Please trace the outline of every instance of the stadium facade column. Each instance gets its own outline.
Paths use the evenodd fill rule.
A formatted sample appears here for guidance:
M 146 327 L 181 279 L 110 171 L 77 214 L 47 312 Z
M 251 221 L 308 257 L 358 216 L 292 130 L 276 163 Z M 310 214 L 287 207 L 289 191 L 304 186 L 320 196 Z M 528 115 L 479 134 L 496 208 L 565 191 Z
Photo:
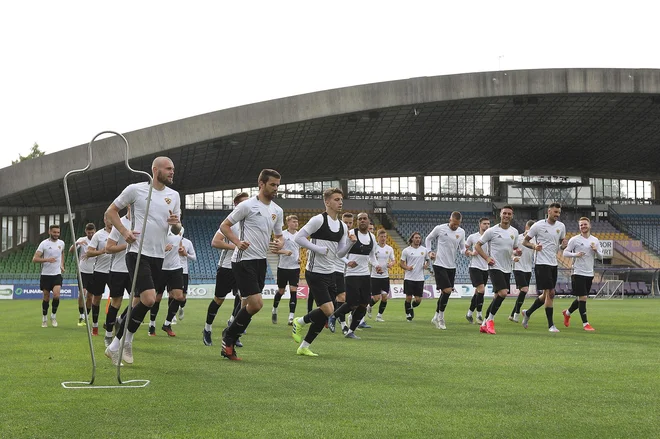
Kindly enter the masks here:
M 424 175 L 419 175 L 417 176 L 416 177 L 416 200 L 424 200 L 425 193 L 424 188 Z
M 651 195 L 654 200 L 659 200 L 660 196 L 660 180 L 656 180 L 652 182 L 652 191 Z
M 340 186 L 340 188 L 344 194 L 344 199 L 348 199 L 349 198 L 348 185 L 348 180 L 346 179 L 341 179 L 339 180 Z

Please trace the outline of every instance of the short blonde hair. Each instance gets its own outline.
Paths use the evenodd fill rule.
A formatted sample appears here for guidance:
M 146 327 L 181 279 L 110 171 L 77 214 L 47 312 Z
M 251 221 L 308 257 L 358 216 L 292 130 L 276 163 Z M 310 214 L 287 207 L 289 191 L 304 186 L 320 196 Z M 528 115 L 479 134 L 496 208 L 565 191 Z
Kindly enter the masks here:
M 586 221 L 590 223 L 590 219 L 586 217 L 582 217 L 578 219 L 580 220 L 578 221 Z

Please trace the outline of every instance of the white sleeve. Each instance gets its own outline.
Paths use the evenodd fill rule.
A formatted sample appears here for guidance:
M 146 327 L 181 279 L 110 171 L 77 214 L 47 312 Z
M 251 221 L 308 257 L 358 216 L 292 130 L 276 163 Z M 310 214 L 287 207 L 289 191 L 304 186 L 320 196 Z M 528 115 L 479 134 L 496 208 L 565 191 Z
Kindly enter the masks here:
M 39 245 L 36 251 L 39 252 L 41 252 L 42 256 L 43 256 L 45 249 L 44 241 L 42 241 Z
M 179 219 L 180 221 L 181 215 L 181 209 L 180 196 L 178 192 L 176 192 L 176 200 L 172 209 L 172 213 L 180 218 Z
M 136 184 L 131 184 L 125 188 L 122 192 L 112 203 L 120 209 L 122 209 L 129 205 L 134 203 L 136 199 L 137 192 L 136 188 L 137 188 Z
M 98 232 L 93 235 L 93 236 L 88 247 L 96 250 L 99 244 Z
M 573 238 L 571 238 L 568 243 L 568 244 L 565 250 L 564 248 L 563 255 L 565 257 L 576 257 L 577 255 L 578 254 L 574 252 L 576 240 Z
M 394 250 L 394 249 L 390 247 L 391 252 L 390 253 L 388 260 L 395 261 Z
M 322 226 L 323 222 L 323 217 L 320 215 L 316 215 L 310 219 L 304 227 L 298 231 L 294 237 L 294 242 L 300 246 L 308 249 L 316 253 L 324 254 L 328 251 L 326 247 L 320 246 L 313 243 L 307 239 L 314 233 Z
M 478 240 L 482 245 L 482 246 L 492 240 L 492 228 L 488 228 L 484 233 Z
M 374 244 L 371 251 L 369 255 L 369 259 L 372 266 L 375 267 L 379 265 L 378 261 L 376 257 L 376 251 L 377 247 L 376 240 L 374 235 L 370 233 L 373 244 Z
M 337 257 L 342 258 L 346 256 L 349 251 L 355 243 L 350 241 L 348 238 L 348 230 L 346 225 L 342 221 L 340 224 L 343 230 L 343 236 L 338 246 L 337 251 Z
M 603 251 L 599 240 L 596 237 L 596 248 L 597 246 L 596 253 L 597 257 L 601 259 L 602 261 L 604 254 L 603 256 Z
M 187 254 L 188 254 L 187 258 L 191 260 L 195 261 L 197 260 L 196 255 L 194 248 L 194 247 L 191 241 L 187 241 L 185 246 Z
M 458 245 L 458 249 L 459 253 L 463 253 L 465 250 L 465 233 L 462 233 L 462 235 Z
M 279 209 L 277 214 L 276 223 L 273 230 L 274 230 L 274 235 L 278 236 L 283 234 L 282 225 L 283 227 L 283 210 Z
M 242 202 L 237 206 L 234 209 L 227 217 L 226 219 L 229 220 L 232 225 L 239 223 L 242 220 L 246 218 L 250 211 L 251 203 L 246 202 Z
M 407 259 L 407 248 L 403 250 L 401 254 L 400 259 L 401 260 L 405 262 Z
M 428 249 L 432 249 L 432 242 L 433 238 L 437 237 L 439 232 L 438 230 L 440 226 L 436 226 L 426 238 L 425 243 L 425 247 Z
M 533 224 L 530 229 L 527 233 L 527 237 L 531 238 L 530 239 L 530 240 L 536 236 L 537 236 L 538 226 L 536 225 L 540 223 L 537 222 Z
M 120 239 L 121 235 L 115 227 L 113 226 L 111 231 L 108 237 L 108 239 L 112 240 L 116 242 Z

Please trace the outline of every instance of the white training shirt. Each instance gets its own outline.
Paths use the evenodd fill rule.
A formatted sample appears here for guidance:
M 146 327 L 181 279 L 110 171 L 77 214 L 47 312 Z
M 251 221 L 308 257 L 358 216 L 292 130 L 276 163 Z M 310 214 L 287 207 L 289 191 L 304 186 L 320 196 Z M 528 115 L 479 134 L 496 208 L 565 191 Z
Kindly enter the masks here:
M 299 257 L 300 259 L 300 247 L 295 241 L 295 234 L 290 233 L 288 230 L 284 230 L 282 240 L 283 238 L 284 244 L 282 250 L 292 251 L 291 257 L 280 253 L 279 257 L 278 268 L 287 269 L 300 269 Z
M 560 248 L 561 241 L 565 238 L 566 234 L 565 226 L 562 222 L 558 221 L 551 225 L 545 220 L 540 220 L 533 224 L 528 232 L 527 237 L 536 238 L 538 244 L 542 244 L 542 250 L 536 254 L 536 265 L 543 265 L 558 266 L 557 253 Z
M 90 248 L 95 249 L 100 251 L 105 249 L 106 243 L 110 233 L 105 228 L 97 231 L 93 236 L 89 245 Z M 94 271 L 102 273 L 109 273 L 111 267 L 112 259 L 112 255 L 105 253 L 99 255 L 95 257 L 96 261 L 94 265 Z
M 531 249 L 524 246 L 523 243 L 525 236 L 524 234 L 519 236 L 517 244 L 519 249 L 522 251 L 522 255 L 519 257 L 519 261 L 514 263 L 514 270 L 521 271 L 527 273 L 531 273 L 533 266 L 533 260 L 535 251 Z M 534 238 L 530 241 L 535 244 L 536 242 Z
M 324 221 L 324 214 L 318 214 L 311 218 L 303 228 L 296 233 L 294 240 L 300 246 L 309 249 L 306 270 L 318 274 L 330 274 L 335 272 L 337 267 L 336 259 L 343 257 L 350 247 L 348 238 L 347 227 L 340 219 L 332 219 L 328 214 L 327 218 L 328 226 L 331 232 L 336 233 L 342 230 L 342 237 L 339 243 L 332 241 L 321 239 L 314 239 L 308 240 L 309 237 L 320 229 Z M 340 248 L 343 250 L 341 256 L 338 255 Z
M 189 260 L 194 261 L 197 259 L 193 244 L 190 240 L 184 237 L 182 241 L 182 245 L 186 252 L 188 256 L 183 256 L 179 255 L 180 260 L 183 270 L 183 274 L 189 274 Z
M 91 242 L 91 238 L 86 237 L 88 236 L 83 236 L 76 241 L 81 242 L 80 246 L 75 248 L 78 253 L 79 261 L 79 265 L 81 273 L 89 274 L 93 274 L 95 258 L 87 258 L 83 259 L 82 256 L 86 255 L 89 244 Z
M 153 258 L 164 258 L 166 241 L 169 228 L 167 221 L 171 211 L 173 215 L 181 216 L 180 200 L 179 193 L 168 186 L 161 190 L 153 189 L 149 210 L 146 232 L 143 243 L 142 254 Z M 141 232 L 144 221 L 149 185 L 148 181 L 127 186 L 124 191 L 112 202 L 120 209 L 132 204 L 132 231 Z M 137 240 L 129 246 L 128 252 L 137 253 L 141 237 L 137 235 Z
M 375 246 L 375 257 L 377 261 L 376 265 L 372 265 L 371 274 L 371 278 L 389 278 L 389 272 L 388 263 L 391 261 L 395 261 L 394 251 L 392 247 L 386 244 L 382 247 L 377 244 Z M 382 274 L 376 273 L 376 266 L 380 266 L 382 269 Z
M 126 253 L 126 249 L 123 250 L 112 255 L 112 262 L 110 271 L 118 273 L 128 273 L 125 257 Z M 119 245 L 127 244 L 125 240 L 119 231 L 113 226 L 108 238 L 114 241 Z M 131 227 L 131 222 L 126 216 L 122 216 L 120 220 L 123 225 L 128 229 L 132 228 Z
M 367 233 L 363 233 L 358 230 L 357 233 L 358 242 L 354 243 L 354 247 L 362 244 L 368 246 L 370 243 L 370 238 L 373 245 L 370 253 L 367 255 L 348 253 L 347 257 L 349 261 L 355 261 L 358 265 L 352 268 L 348 265 L 346 265 L 345 277 L 358 276 L 370 276 L 370 270 L 369 263 L 373 266 L 378 263 L 375 256 L 376 248 L 378 247 L 375 236 L 371 233 L 367 231 Z M 352 233 L 352 230 L 348 233 Z
M 235 250 L 220 249 L 220 254 L 218 263 L 218 267 L 229 269 L 232 269 L 232 256 Z M 232 225 L 231 229 L 234 234 L 238 236 L 239 235 L 240 225 L 239 223 Z M 224 242 L 231 244 L 230 240 L 226 237 L 224 237 Z M 218 229 L 216 234 L 222 234 L 221 229 Z
M 470 268 L 476 268 L 485 271 L 489 269 L 487 262 L 478 254 L 470 257 Z M 471 251 L 475 250 L 475 245 L 480 239 L 482 235 L 479 232 L 469 235 L 465 242 L 466 248 Z M 488 254 L 489 252 L 489 245 L 487 244 L 482 247 L 484 251 Z
M 183 238 L 179 235 L 175 235 L 170 232 L 167 237 L 166 245 L 171 245 L 172 247 L 170 250 L 165 252 L 165 256 L 163 261 L 162 270 L 170 271 L 175 270 L 183 268 L 181 262 L 178 252 L 178 248 Z
M 47 262 L 41 263 L 41 275 L 46 275 L 50 276 L 62 274 L 61 268 L 62 262 L 62 253 L 65 243 L 60 239 L 53 241 L 49 238 L 40 243 L 37 249 L 37 252 L 41 252 L 43 258 L 56 258 L 56 262 Z
M 459 226 L 455 231 L 450 228 L 448 223 L 435 227 L 427 237 L 425 243 L 427 248 L 432 248 L 432 241 L 436 239 L 436 245 L 434 265 L 449 269 L 456 269 L 456 258 L 457 252 L 465 253 L 465 231 Z
M 488 228 L 478 241 L 483 244 L 489 243 L 489 249 L 488 255 L 495 260 L 495 264 L 489 267 L 510 274 L 513 268 L 513 249 L 517 248 L 517 244 L 519 233 L 515 227 L 511 226 L 507 228 L 502 228 L 500 224 Z
M 567 247 L 562 254 L 566 257 L 574 257 L 573 270 L 573 274 L 578 275 L 592 277 L 594 276 L 594 258 L 596 257 L 603 258 L 603 254 L 599 239 L 592 235 L 586 238 L 580 234 L 569 239 Z M 584 252 L 585 254 L 580 257 L 576 257 L 579 252 Z M 596 245 L 596 252 L 591 247 L 592 243 Z
M 400 260 L 404 261 L 408 265 L 413 266 L 413 271 L 404 270 L 404 280 L 419 281 L 424 281 L 424 263 L 429 260 L 427 248 L 423 246 L 416 248 L 409 246 L 402 251 Z
M 246 250 L 235 250 L 232 256 L 232 262 L 238 262 L 246 260 L 253 260 L 266 259 L 269 251 L 269 246 L 272 234 L 278 235 L 282 235 L 283 215 L 283 211 L 276 203 L 271 201 L 270 204 L 265 204 L 259 199 L 257 195 L 242 202 L 229 214 L 227 218 L 232 224 L 240 224 L 239 232 L 238 236 L 241 241 L 248 241 L 250 244 Z

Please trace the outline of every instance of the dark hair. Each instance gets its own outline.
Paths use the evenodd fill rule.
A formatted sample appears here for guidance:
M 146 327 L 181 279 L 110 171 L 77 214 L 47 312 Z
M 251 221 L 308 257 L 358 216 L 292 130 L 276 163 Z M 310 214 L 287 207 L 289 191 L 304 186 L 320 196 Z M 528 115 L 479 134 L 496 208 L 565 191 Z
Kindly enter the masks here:
M 329 188 L 325 190 L 324 189 L 323 195 L 324 201 L 329 199 L 333 194 L 339 194 L 343 196 L 343 191 L 339 188 Z
M 342 218 L 352 218 L 354 217 L 353 213 L 349 212 L 345 212 L 342 214 Z
M 260 172 L 258 180 L 260 182 L 267 183 L 270 177 L 276 178 L 277 179 L 281 179 L 281 175 L 275 170 L 271 169 L 264 169 Z
M 528 220 L 526 223 L 526 227 L 530 227 L 536 222 L 533 220 Z
M 499 210 L 508 209 L 512 211 L 513 211 L 513 207 L 509 205 L 506 205 L 504 206 Z
M 235 205 L 239 204 L 239 200 L 242 198 L 249 198 L 249 194 L 246 192 L 239 192 L 233 199 L 234 206 Z
M 557 208 L 561 209 L 561 204 L 557 202 L 554 202 L 549 205 L 549 209 L 552 208 Z
M 490 223 L 490 218 L 486 217 L 482 217 L 481 219 L 480 217 L 479 224 L 480 224 L 485 221 L 489 221 Z
M 89 223 L 85 226 L 85 230 L 88 231 L 94 230 L 96 229 L 94 224 L 93 223 Z
M 56 224 L 53 224 L 49 226 L 49 231 L 53 229 L 60 229 L 60 225 Z
M 413 239 L 415 235 L 419 235 L 421 239 L 422 236 L 420 232 L 414 231 L 416 232 L 413 232 L 408 240 L 408 244 L 412 244 Z
M 462 215 L 461 213 L 457 211 L 453 211 L 450 216 L 451 219 L 453 219 L 461 221 L 462 219 Z

